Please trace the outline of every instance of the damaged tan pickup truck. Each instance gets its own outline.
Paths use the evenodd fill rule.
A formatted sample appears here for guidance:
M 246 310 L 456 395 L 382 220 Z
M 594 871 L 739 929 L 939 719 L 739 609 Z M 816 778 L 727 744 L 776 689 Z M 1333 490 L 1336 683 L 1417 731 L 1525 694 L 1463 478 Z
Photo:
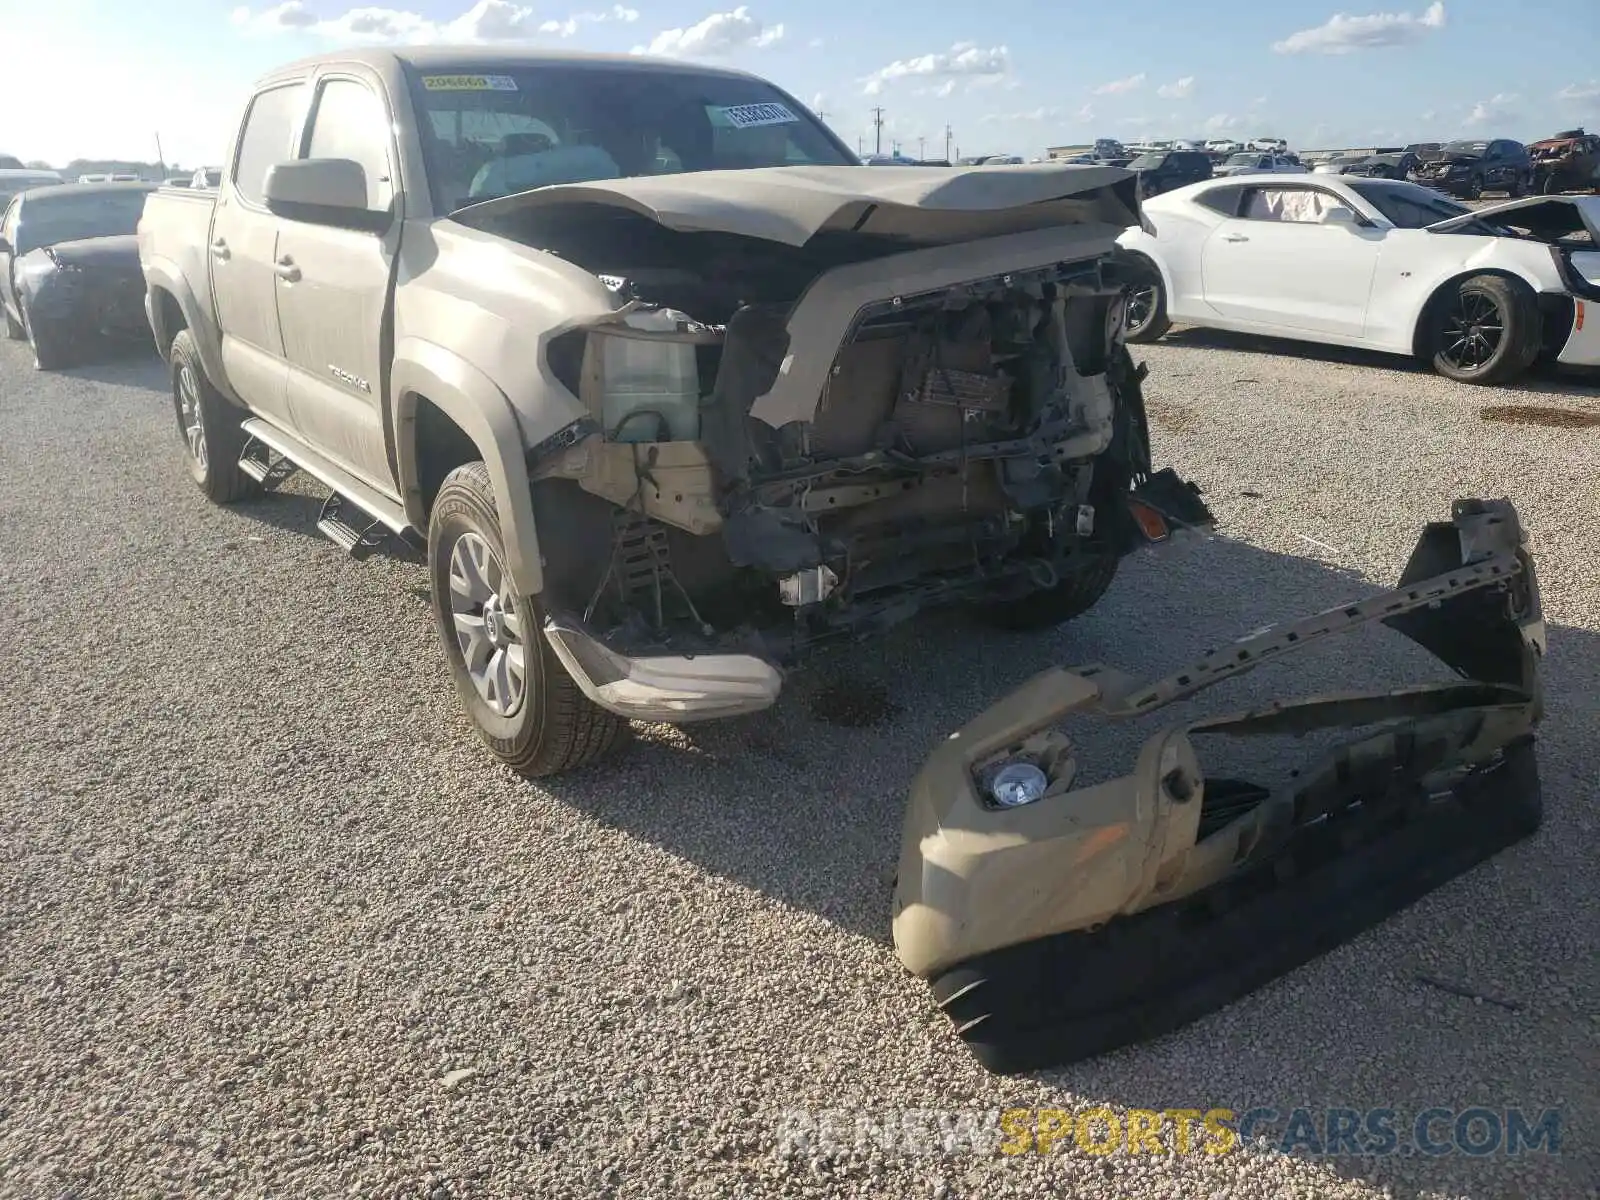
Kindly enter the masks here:
M 1125 552 L 1172 527 L 1210 521 L 1195 489 L 1152 467 L 1140 382 L 1122 341 L 1123 299 L 1112 243 L 1140 217 L 1132 173 L 1097 167 L 867 168 L 794 98 L 750 75 L 663 61 L 433 48 L 336 53 L 286 66 L 258 83 L 216 192 L 164 189 L 150 198 L 138 230 L 150 325 L 171 370 L 174 411 L 192 477 L 214 502 L 237 502 L 302 471 L 330 490 L 319 527 L 354 554 L 399 537 L 427 556 L 439 633 L 467 713 L 495 755 L 530 776 L 572 769 L 613 749 L 630 720 L 678 722 L 749 713 L 774 702 L 786 667 L 825 640 L 871 634 L 930 605 L 964 604 L 1000 623 L 1041 627 L 1077 616 L 1100 598 Z

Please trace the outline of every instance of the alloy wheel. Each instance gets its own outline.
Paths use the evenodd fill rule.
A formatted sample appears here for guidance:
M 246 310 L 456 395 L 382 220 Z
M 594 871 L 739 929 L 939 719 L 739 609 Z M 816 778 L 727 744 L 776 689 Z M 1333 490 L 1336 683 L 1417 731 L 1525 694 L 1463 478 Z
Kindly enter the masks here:
M 1125 306 L 1126 324 L 1129 332 L 1136 333 L 1142 330 L 1149 324 L 1156 306 L 1156 287 L 1152 284 L 1130 289 Z
M 1499 304 L 1490 296 L 1477 292 L 1462 292 L 1457 297 L 1443 323 L 1439 354 L 1455 369 L 1465 372 L 1480 371 L 1494 356 L 1505 336 L 1505 322 Z
M 207 469 L 208 461 L 198 381 L 192 366 L 186 363 L 180 367 L 177 386 L 180 430 L 183 434 L 188 452 L 201 469 Z
M 512 589 L 510 578 L 485 538 L 471 531 L 460 534 L 451 551 L 449 567 L 449 600 L 453 628 L 467 671 L 480 698 L 496 715 L 505 718 L 515 715 L 523 704 L 526 691 L 526 652 L 522 609 Z

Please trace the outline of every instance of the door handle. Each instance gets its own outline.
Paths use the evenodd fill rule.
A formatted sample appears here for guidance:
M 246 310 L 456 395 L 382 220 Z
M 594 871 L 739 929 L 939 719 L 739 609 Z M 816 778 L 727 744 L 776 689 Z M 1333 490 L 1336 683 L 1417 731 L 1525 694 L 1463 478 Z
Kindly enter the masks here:
M 224 239 L 219 238 L 211 241 L 211 252 L 214 258 L 220 261 L 226 261 L 231 257 L 231 253 Z
M 1249 239 L 1246 235 L 1232 234 L 1224 235 L 1223 241 L 1236 243 L 1247 242 Z
M 289 256 L 283 256 L 274 263 L 274 271 L 282 280 L 292 283 L 301 279 L 301 271 Z

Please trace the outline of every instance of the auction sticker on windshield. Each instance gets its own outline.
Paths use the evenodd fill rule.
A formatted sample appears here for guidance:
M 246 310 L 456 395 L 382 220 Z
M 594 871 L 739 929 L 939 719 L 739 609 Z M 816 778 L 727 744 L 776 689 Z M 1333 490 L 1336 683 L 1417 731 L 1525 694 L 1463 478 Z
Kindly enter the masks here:
M 721 107 L 720 113 L 734 128 L 748 128 L 781 124 L 798 123 L 799 118 L 782 103 L 756 103 L 751 104 Z
M 512 77 L 504 75 L 429 75 L 422 78 L 424 89 L 433 91 L 518 91 L 517 83 Z

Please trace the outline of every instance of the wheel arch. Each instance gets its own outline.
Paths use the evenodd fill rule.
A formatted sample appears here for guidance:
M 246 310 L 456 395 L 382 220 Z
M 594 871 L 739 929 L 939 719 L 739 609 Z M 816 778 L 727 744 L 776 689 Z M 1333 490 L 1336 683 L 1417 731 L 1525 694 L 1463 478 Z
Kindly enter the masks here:
M 1524 287 L 1537 299 L 1541 291 L 1539 283 L 1510 268 L 1501 266 L 1468 267 L 1454 272 L 1435 283 L 1421 307 L 1413 324 L 1412 337 L 1412 354 L 1418 358 L 1428 357 L 1427 339 L 1431 321 L 1453 290 L 1469 279 L 1487 275 L 1504 278 Z
M 505 546 L 507 567 L 522 595 L 537 595 L 544 589 L 543 570 L 521 429 L 509 399 L 485 374 L 445 347 L 417 338 L 403 338 L 396 346 L 391 376 L 399 482 L 408 519 L 418 528 L 426 530 L 433 499 L 448 472 L 475 456 L 488 470 Z
M 219 331 L 200 302 L 186 276 L 173 264 L 161 258 L 145 264 L 146 294 L 146 310 L 157 350 L 163 359 L 169 359 L 172 342 L 180 331 L 188 328 L 195 343 L 203 367 L 212 384 L 233 402 L 240 402 L 230 386 L 223 368 Z

